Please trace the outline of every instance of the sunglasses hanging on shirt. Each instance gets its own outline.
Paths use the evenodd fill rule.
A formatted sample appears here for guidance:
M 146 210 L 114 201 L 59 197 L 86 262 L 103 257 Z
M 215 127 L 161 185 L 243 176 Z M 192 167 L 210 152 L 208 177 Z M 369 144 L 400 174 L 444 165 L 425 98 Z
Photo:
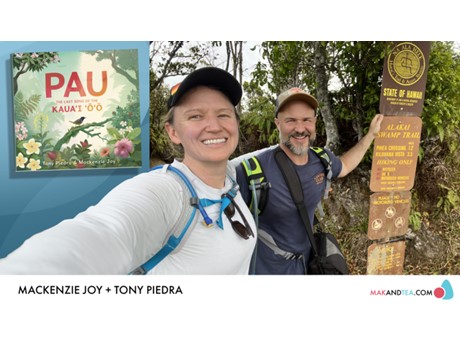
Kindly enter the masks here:
M 234 230 L 238 235 L 246 240 L 250 238 L 255 236 L 246 218 L 237 204 L 234 200 L 233 196 L 228 193 L 222 194 L 222 199 L 227 198 L 231 201 L 224 210 L 224 214 L 226 215 L 230 222 Z M 236 209 L 243 221 L 244 225 L 238 220 L 233 220 L 235 213 L 235 209 Z

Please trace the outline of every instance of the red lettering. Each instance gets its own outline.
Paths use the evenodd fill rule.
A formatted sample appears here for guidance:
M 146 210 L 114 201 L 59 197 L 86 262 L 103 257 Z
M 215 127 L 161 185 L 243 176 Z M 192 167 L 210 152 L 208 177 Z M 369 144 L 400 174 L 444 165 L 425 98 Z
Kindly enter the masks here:
M 65 83 L 65 79 L 63 75 L 59 73 L 45 73 L 45 82 L 46 98 L 52 98 L 52 91 L 57 90 L 63 87 Z M 80 97 L 85 97 L 86 95 L 85 89 L 79 76 L 77 72 L 72 72 L 69 78 L 63 97 L 69 97 L 70 93 L 74 92 L 78 92 Z M 87 89 L 90 94 L 95 97 L 103 95 L 107 90 L 108 82 L 107 75 L 107 71 L 101 71 L 101 86 L 99 91 L 94 90 L 93 72 L 87 72 Z
M 52 90 L 56 90 L 60 88 L 64 85 L 64 77 L 62 74 L 58 73 L 46 73 L 45 76 L 45 82 L 46 98 L 50 98 L 52 93 Z M 57 83 L 55 84 L 52 83 L 52 78 L 57 78 Z
M 83 86 L 77 72 L 72 72 L 66 89 L 64 95 L 64 97 L 68 97 L 71 91 L 72 92 L 78 92 L 82 98 L 83 97 L 86 96 Z M 72 85 L 75 84 L 75 86 Z

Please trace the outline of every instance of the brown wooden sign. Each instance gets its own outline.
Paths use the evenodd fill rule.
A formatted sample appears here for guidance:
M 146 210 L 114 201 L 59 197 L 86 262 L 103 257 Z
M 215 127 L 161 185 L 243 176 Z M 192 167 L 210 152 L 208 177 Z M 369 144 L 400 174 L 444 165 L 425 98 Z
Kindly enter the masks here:
M 401 236 L 407 233 L 408 227 L 408 220 L 410 208 L 411 194 L 408 190 L 403 192 L 385 192 L 375 193 L 371 195 L 370 200 L 369 220 L 368 229 L 368 238 L 372 240 L 383 239 L 388 239 L 392 237 Z
M 422 120 L 418 117 L 396 116 L 385 116 L 382 122 L 380 131 L 374 142 L 374 149 L 371 175 L 370 188 L 373 192 L 392 191 L 408 191 L 413 187 L 419 148 Z
M 422 111 L 425 95 L 425 89 L 427 76 L 430 48 L 430 42 L 395 42 L 391 44 L 390 52 L 385 59 L 380 101 L 380 112 L 385 115 L 415 115 L 420 116 Z
M 405 241 L 399 241 L 397 242 L 382 244 L 372 244 L 368 249 L 368 259 L 367 274 L 387 274 L 389 275 L 402 274 L 404 265 L 405 247 Z

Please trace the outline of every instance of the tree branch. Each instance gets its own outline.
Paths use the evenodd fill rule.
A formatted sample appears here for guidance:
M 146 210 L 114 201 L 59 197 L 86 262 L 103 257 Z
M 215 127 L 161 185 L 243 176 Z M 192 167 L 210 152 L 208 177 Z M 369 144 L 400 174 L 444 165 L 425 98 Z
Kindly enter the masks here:
M 96 134 L 92 134 L 87 131 L 86 130 L 91 127 L 101 127 L 106 123 L 112 120 L 111 118 L 110 118 L 100 122 L 94 122 L 83 125 L 71 127 L 67 132 L 61 139 L 57 141 L 53 149 L 53 151 L 60 151 L 61 147 L 65 144 L 69 142 L 72 137 L 74 137 L 81 131 L 91 136 L 91 137 L 100 135 L 100 133 Z
M 116 64 L 115 53 L 113 51 L 110 58 L 112 67 L 116 70 L 115 71 L 127 78 L 129 82 L 131 82 L 136 88 L 137 90 L 139 87 L 137 80 L 138 82 L 138 80 L 130 76 L 126 71 L 122 69 Z
M 174 58 L 175 58 L 178 50 L 182 47 L 184 43 L 183 41 L 178 41 L 180 42 L 176 42 L 176 44 L 173 48 L 168 55 L 168 58 L 163 67 L 161 71 L 160 75 L 157 80 L 153 82 L 152 86 L 152 90 L 154 90 L 162 83 L 166 76 L 168 72 L 169 66 Z

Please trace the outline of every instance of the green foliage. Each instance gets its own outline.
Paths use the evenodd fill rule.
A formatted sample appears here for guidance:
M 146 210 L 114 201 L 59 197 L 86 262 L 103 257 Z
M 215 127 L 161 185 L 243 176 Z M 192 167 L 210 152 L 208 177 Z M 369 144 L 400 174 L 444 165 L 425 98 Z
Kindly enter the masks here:
M 264 96 L 260 96 L 250 99 L 248 106 L 248 111 L 243 114 L 241 120 L 242 138 L 247 140 L 250 138 L 256 138 L 259 145 L 249 148 L 252 149 L 272 145 L 278 142 L 278 132 L 274 120 L 275 108 L 272 102 Z
M 116 128 L 112 127 L 111 128 L 107 128 L 107 133 L 113 138 L 109 140 L 106 142 L 109 144 L 114 144 L 119 140 L 123 138 L 123 137 L 119 131 Z
M 441 258 L 427 260 L 422 264 L 407 263 L 411 258 L 406 256 L 406 274 L 459 273 L 460 197 L 460 138 L 460 53 L 451 42 L 432 42 L 424 106 L 422 116 L 422 137 L 418 154 L 417 178 L 412 195 L 412 202 L 408 222 L 419 238 L 437 236 L 434 244 L 439 247 L 446 241 L 451 246 L 446 249 L 448 260 Z M 390 46 L 387 42 L 345 42 L 329 41 L 319 43 L 320 47 L 326 49 L 327 55 L 325 69 L 330 78 L 328 92 L 333 118 L 339 130 L 340 142 L 344 150 L 351 148 L 367 130 L 371 120 L 379 110 L 384 58 Z M 316 94 L 316 69 L 314 55 L 318 42 L 261 42 L 260 49 L 262 59 L 257 63 L 249 81 L 244 83 L 245 102 L 240 125 L 242 142 L 239 154 L 265 147 L 278 141 L 278 134 L 274 121 L 275 98 L 278 93 L 291 86 L 298 86 Z M 203 58 L 202 52 L 206 51 L 198 46 L 193 49 L 185 50 L 186 42 L 162 42 L 161 49 L 163 57 L 151 72 L 150 131 L 152 157 L 167 160 L 176 155 L 170 147 L 169 139 L 164 130 L 161 119 L 167 110 L 168 91 L 163 84 L 165 76 L 184 75 L 197 67 L 196 62 Z M 347 244 L 346 250 L 356 274 L 366 274 L 365 252 L 369 243 L 366 233 L 367 227 L 367 216 L 362 214 L 362 220 L 340 232 L 341 240 Z M 325 124 L 321 116 L 317 123 L 318 141 L 325 144 Z M 332 228 L 341 227 L 347 221 L 344 215 L 334 219 L 330 218 Z M 365 157 L 365 163 L 370 163 L 373 151 L 372 146 Z M 414 247 L 408 239 L 408 252 Z M 211 46 L 220 46 L 221 42 L 212 42 Z M 361 184 L 364 177 L 355 175 Z M 209 47 L 209 43 L 203 43 L 201 47 Z M 173 54 L 176 47 L 181 54 Z M 353 179 L 353 174 L 343 180 Z M 191 57 L 186 64 L 188 52 Z M 364 202 L 357 199 L 355 203 Z
M 48 134 L 47 127 L 48 129 L 49 116 L 44 113 L 37 113 L 34 118 L 34 125 L 36 134 L 33 136 L 37 141 L 41 143 L 41 147 L 40 148 L 43 153 L 45 153 L 52 150 L 53 146 L 51 142 L 51 138 L 47 138 Z
M 319 42 L 320 47 L 325 48 L 328 53 L 325 72 L 335 79 L 329 92 L 333 116 L 338 123 L 340 139 L 343 146 L 348 149 L 355 144 L 357 139 L 365 133 L 365 128 L 378 111 L 379 103 L 381 79 L 386 46 L 385 42 Z M 263 60 L 257 64 L 250 81 L 243 86 L 250 100 L 249 107 L 263 109 L 268 99 L 274 104 L 277 94 L 289 87 L 296 86 L 306 89 L 315 95 L 316 87 L 316 68 L 313 57 L 316 52 L 317 42 L 262 42 L 261 47 Z M 267 142 L 272 139 L 276 139 L 273 129 L 265 124 L 267 118 L 253 115 L 260 113 L 249 110 L 249 130 L 253 131 L 255 126 L 262 140 Z M 325 135 L 325 127 L 320 121 L 318 125 L 318 135 Z M 317 137 L 322 142 L 326 142 L 325 138 Z
M 312 42 L 280 41 L 262 42 L 261 49 L 263 61 L 258 62 L 254 70 L 250 81 L 244 83 L 244 89 L 249 99 L 246 111 L 242 117 L 241 127 L 243 140 L 247 140 L 245 152 L 277 143 L 280 138 L 274 121 L 276 95 L 292 86 L 300 87 L 306 89 L 314 86 L 313 72 L 311 65 L 313 50 Z
M 150 140 L 151 150 L 151 157 L 157 157 L 161 159 L 166 162 L 172 162 L 173 158 L 180 155 L 179 153 L 175 153 L 169 138 L 162 127 L 150 127 L 150 134 L 151 142 Z
M 411 208 L 409 216 L 409 223 L 412 227 L 414 231 L 418 231 L 421 229 L 422 221 L 422 214 L 419 212 Z
M 460 195 L 459 197 L 460 190 L 458 180 L 457 183 L 450 187 L 440 183 L 437 185 L 445 191 L 445 193 L 443 196 L 439 197 L 438 202 L 436 206 L 445 213 L 448 214 L 454 210 L 458 210 L 460 206 Z
M 123 129 L 125 127 L 130 127 L 137 126 L 140 122 L 140 102 L 138 93 L 133 89 L 127 98 L 128 104 L 124 107 L 117 106 L 115 111 L 112 112 L 111 121 L 113 128 Z
M 258 62 L 253 72 L 250 82 L 245 85 L 245 89 L 250 93 L 259 92 L 261 88 L 266 88 L 270 94 L 274 95 L 273 98 L 278 94 L 286 89 L 294 86 L 304 88 L 308 88 L 313 86 L 312 69 L 312 59 L 313 49 L 312 42 L 300 41 L 268 41 L 261 44 L 263 61 Z
M 381 85 L 384 58 L 390 45 L 385 42 L 361 42 L 320 42 L 327 46 L 328 58 L 327 72 L 336 80 L 330 87 L 329 94 L 333 113 L 338 125 L 341 144 L 345 150 L 354 145 L 359 138 L 367 132 L 367 127 L 375 114 L 379 112 Z M 453 139 L 453 133 L 458 130 L 460 123 L 460 60 L 459 53 L 455 51 L 451 42 L 433 42 L 430 56 L 425 103 L 422 116 L 424 136 L 437 136 L 442 141 L 447 139 L 451 152 L 459 148 L 459 141 Z M 315 91 L 315 67 L 312 62 L 312 42 L 263 42 L 261 46 L 262 55 L 264 59 L 257 64 L 250 81 L 243 86 L 249 98 L 249 108 L 264 109 L 267 100 L 274 103 L 277 93 L 286 88 L 295 85 Z M 257 130 L 261 141 L 266 143 L 275 138 L 273 128 L 267 125 L 268 117 L 260 116 L 260 110 L 249 109 L 246 120 L 248 133 L 243 134 L 250 136 Z M 326 134 L 323 128 L 318 122 L 318 136 Z M 370 162 L 373 151 L 369 150 L 364 160 Z M 424 150 L 422 141 L 418 158 L 422 160 Z
M 138 79 L 139 79 L 138 73 L 139 73 L 137 65 L 138 57 L 138 53 L 136 49 L 127 49 L 125 50 L 107 50 L 89 51 L 85 53 L 94 57 L 95 55 L 96 61 L 109 60 L 112 66 L 118 73 L 122 75 L 138 89 L 139 85 Z
M 151 89 L 150 96 L 150 149 L 151 157 L 158 157 L 165 161 L 170 162 L 173 156 L 173 152 L 172 145 L 164 128 L 162 120 L 167 111 L 167 102 L 169 95 L 169 89 L 161 85 L 155 89 Z M 150 74 L 151 78 L 151 84 L 155 79 L 155 75 L 151 70 Z
M 41 99 L 41 95 L 31 95 L 28 99 L 24 99 L 22 92 L 18 92 L 14 97 L 15 118 L 17 122 L 22 121 L 26 121 L 28 116 L 34 112 L 37 108 L 39 104 Z
M 102 50 L 85 52 L 88 54 L 96 57 L 96 61 L 101 61 L 105 59 L 112 61 L 123 70 L 128 70 L 133 71 L 137 70 L 138 51 L 135 49 L 125 49 L 121 50 Z
M 51 138 L 47 138 L 48 132 L 45 132 L 41 135 L 35 135 L 42 144 L 42 148 L 43 152 L 47 152 L 52 150 L 53 147 Z
M 458 90 L 460 89 L 460 54 L 454 50 L 452 42 L 433 42 L 431 49 L 427 82 L 424 109 L 422 115 L 424 131 L 428 137 L 433 136 L 438 136 L 441 141 L 449 139 L 458 128 L 460 123 L 460 94 Z M 456 148 L 458 143 L 455 139 L 455 144 L 450 149 Z
M 62 150 L 58 156 L 58 158 L 63 160 L 64 161 L 72 161 L 77 159 L 77 157 L 75 154 L 75 144 L 71 147 L 67 147 Z
M 73 148 L 75 152 L 75 156 L 76 156 L 78 160 L 86 160 L 90 158 L 90 154 L 91 150 L 90 149 L 92 145 L 85 139 L 82 143 L 81 141 L 80 144 L 73 145 L 72 148 Z
M 56 63 L 60 61 L 58 52 L 41 52 L 39 53 L 17 53 L 12 55 L 13 68 L 23 73 L 26 71 L 41 71 L 46 68 L 49 63 Z
M 142 157 L 141 144 L 141 130 L 139 127 L 133 128 L 122 122 L 121 129 L 114 128 L 114 127 L 106 129 L 111 138 L 107 140 L 107 147 L 113 155 L 112 155 L 117 161 L 119 165 L 124 166 L 130 166 L 134 162 L 140 162 Z M 119 145 L 120 141 L 125 141 L 128 140 L 133 146 L 133 151 L 126 157 L 117 156 L 115 153 L 115 149 L 117 145 Z
M 14 70 L 13 83 L 13 95 L 16 95 L 18 88 L 18 80 L 20 76 L 30 71 L 35 72 L 41 71 L 45 68 L 51 63 L 56 63 L 60 62 L 59 54 L 55 52 L 45 52 L 37 53 L 16 53 L 12 55 L 12 62 Z
M 340 129 L 342 138 L 353 143 L 357 142 L 355 136 L 364 134 L 366 126 L 378 111 L 379 106 L 381 82 L 386 45 L 386 42 L 374 42 L 370 41 L 362 42 L 357 42 L 330 42 L 330 49 L 331 59 L 330 72 L 337 77 L 340 83 L 335 91 L 332 90 L 331 94 L 333 109 L 337 119 L 341 124 Z M 352 127 L 355 133 L 348 133 Z

